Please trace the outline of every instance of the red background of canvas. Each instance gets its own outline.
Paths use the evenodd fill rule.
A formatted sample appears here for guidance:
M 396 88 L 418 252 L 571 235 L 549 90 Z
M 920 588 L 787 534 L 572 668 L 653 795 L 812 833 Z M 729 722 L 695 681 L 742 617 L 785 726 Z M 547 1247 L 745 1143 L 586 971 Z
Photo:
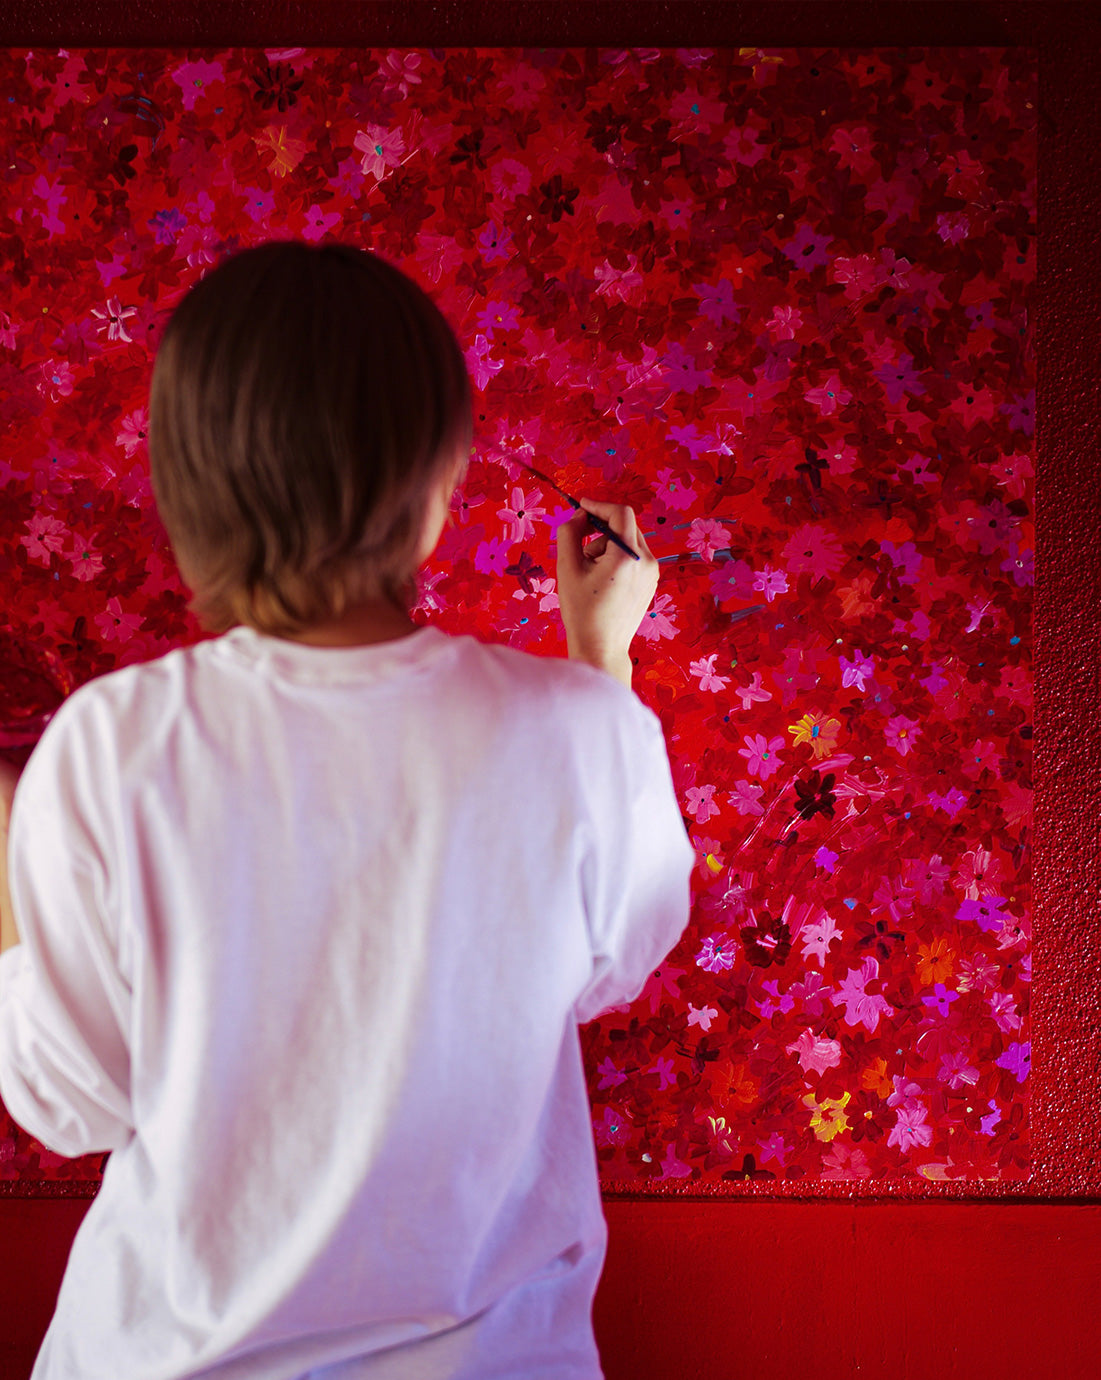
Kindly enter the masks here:
M 1097 822 L 1101 809 L 1097 624 L 1099 603 L 1098 438 L 1101 433 L 1101 279 L 1096 260 L 1101 163 L 1101 14 L 1088 5 L 954 4 L 528 3 L 178 3 L 78 3 L 8 0 L 0 26 L 3 45 L 359 44 L 874 46 L 1035 45 L 1040 58 L 1037 500 L 1036 841 L 1032 1131 L 1033 1173 L 1023 1193 L 974 1192 L 987 1203 L 608 1202 L 610 1257 L 595 1311 L 607 1376 L 790 1376 L 811 1365 L 818 1376 L 1088 1376 L 1101 1373 L 1101 1357 L 1090 1310 L 1101 1261 L 1101 1133 L 1101 1028 L 1097 1001 L 1101 951 Z M 49 1314 L 67 1247 L 85 1203 L 2 1202 L 3 1376 L 23 1376 Z

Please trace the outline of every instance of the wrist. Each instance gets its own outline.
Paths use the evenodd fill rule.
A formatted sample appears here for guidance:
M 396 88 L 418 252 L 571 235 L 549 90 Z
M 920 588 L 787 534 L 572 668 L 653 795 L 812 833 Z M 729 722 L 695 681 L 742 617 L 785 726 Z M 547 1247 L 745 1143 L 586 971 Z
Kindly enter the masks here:
M 618 654 L 575 651 L 571 649 L 568 658 L 584 663 L 613 676 L 628 688 L 632 688 L 633 665 L 627 651 Z

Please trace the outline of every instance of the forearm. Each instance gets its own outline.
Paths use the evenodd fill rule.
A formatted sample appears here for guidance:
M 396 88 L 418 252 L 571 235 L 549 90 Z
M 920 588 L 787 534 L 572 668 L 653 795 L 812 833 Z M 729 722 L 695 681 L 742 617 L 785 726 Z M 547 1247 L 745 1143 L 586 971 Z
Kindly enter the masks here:
M 19 772 L 6 761 L 0 759 L 0 953 L 19 943 L 20 938 L 15 921 L 8 884 L 8 836 L 12 799 Z
M 0 832 L 0 954 L 20 942 L 20 938 L 16 925 L 8 886 L 7 861 L 8 831 L 5 823 Z

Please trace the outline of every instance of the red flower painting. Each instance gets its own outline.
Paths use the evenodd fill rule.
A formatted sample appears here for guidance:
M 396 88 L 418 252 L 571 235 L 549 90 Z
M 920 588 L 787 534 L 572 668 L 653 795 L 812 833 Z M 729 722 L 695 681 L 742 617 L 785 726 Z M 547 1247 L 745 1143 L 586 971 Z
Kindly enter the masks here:
M 690 927 L 636 1002 L 582 1028 L 597 1153 L 605 1186 L 775 1191 L 786 1185 L 1022 1179 L 1028 1175 L 1032 488 L 1035 365 L 1029 311 L 1035 277 L 1036 56 L 1028 50 L 449 50 L 4 51 L 0 128 L 7 192 L 1 212 L 0 397 L 4 626 L 0 634 L 0 751 L 22 760 L 63 697 L 88 679 L 200 638 L 150 496 L 146 447 L 148 383 L 161 328 L 183 293 L 228 252 L 277 236 L 362 244 L 397 263 L 434 295 L 462 342 L 475 391 L 475 451 L 441 546 L 422 577 L 419 618 L 552 657 L 566 650 L 554 585 L 554 537 L 569 505 L 522 467 L 529 461 L 569 492 L 633 505 L 663 573 L 633 647 L 636 690 L 663 723 L 686 826 L 699 854 Z M 0 1177 L 46 1192 L 54 1180 L 95 1180 L 103 1160 L 62 1160 L 0 1119 Z

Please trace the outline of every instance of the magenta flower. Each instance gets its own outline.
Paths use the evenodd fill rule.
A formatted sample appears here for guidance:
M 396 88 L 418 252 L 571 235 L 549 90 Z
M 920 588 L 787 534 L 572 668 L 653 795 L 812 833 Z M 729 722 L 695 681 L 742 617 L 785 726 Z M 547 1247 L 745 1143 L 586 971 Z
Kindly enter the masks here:
M 797 529 L 785 544 L 782 554 L 785 566 L 791 574 L 811 573 L 816 580 L 827 578 L 837 573 L 844 562 L 845 556 L 841 543 L 832 533 L 823 528 L 808 524 Z
M 733 967 L 735 960 L 735 941 L 727 939 L 717 943 L 712 935 L 704 940 L 701 948 L 695 959 L 696 965 L 710 972 L 727 970 Z
M 951 1003 L 959 1000 L 959 993 L 951 989 L 947 989 L 943 983 L 938 982 L 931 993 L 922 998 L 922 1002 L 927 1006 L 934 1007 L 942 1017 L 948 1017 Z
M 918 722 L 901 715 L 897 715 L 888 720 L 884 731 L 886 740 L 890 746 L 896 748 L 904 757 L 909 753 L 917 737 L 921 735 L 922 730 Z
M 504 539 L 492 538 L 480 543 L 475 553 L 474 560 L 475 569 L 483 574 L 503 576 L 509 563 L 510 542 Z
M 784 746 L 785 740 L 781 735 L 767 740 L 762 734 L 743 735 L 747 746 L 737 751 L 747 759 L 747 770 L 764 781 L 777 770 L 783 761 L 778 750 Z
M 1030 1073 L 1031 1063 L 1031 1042 L 1012 1042 L 1004 1053 L 994 1061 L 996 1065 L 1012 1072 L 1019 1083 L 1023 1083 Z
M 806 391 L 804 395 L 807 401 L 818 407 L 822 415 L 831 415 L 852 399 L 852 394 L 841 386 L 838 374 L 832 374 L 824 384 Z

